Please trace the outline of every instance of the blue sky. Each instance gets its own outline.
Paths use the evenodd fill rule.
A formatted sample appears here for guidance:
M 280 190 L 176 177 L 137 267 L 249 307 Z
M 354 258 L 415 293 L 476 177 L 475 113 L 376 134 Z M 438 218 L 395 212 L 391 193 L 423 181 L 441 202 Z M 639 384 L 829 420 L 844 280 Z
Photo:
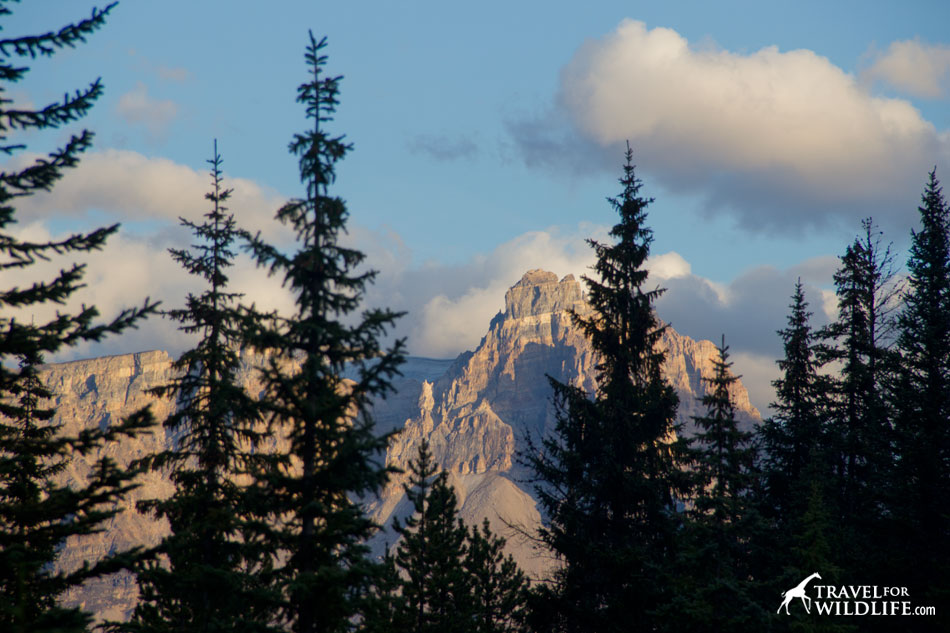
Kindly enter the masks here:
M 448 357 L 476 344 L 508 288 L 530 267 L 581 274 L 591 259 L 582 238 L 600 234 L 616 219 L 603 198 L 616 193 L 623 140 L 630 139 L 651 206 L 655 279 L 670 289 L 659 306 L 660 316 L 688 335 L 716 340 L 724 331 L 758 405 L 766 405 L 786 307 L 795 277 L 803 276 L 819 324 L 834 312 L 828 286 L 838 255 L 858 231 L 861 217 L 875 216 L 902 261 L 928 169 L 950 164 L 950 35 L 950 8 L 942 2 L 668 2 L 487 2 L 476 3 L 420 2 L 200 2 L 124 0 L 88 44 L 35 63 L 30 77 L 10 90 L 14 100 L 42 105 L 101 76 L 107 91 L 83 125 L 97 131 L 96 149 L 53 195 L 32 201 L 20 212 L 21 230 L 34 236 L 122 220 L 125 231 L 91 266 L 89 298 L 107 310 L 134 302 L 144 291 L 173 305 L 190 286 L 163 252 L 186 239 L 174 219 L 203 213 L 211 139 L 218 138 L 240 221 L 281 241 L 288 237 L 269 222 L 281 200 L 299 193 L 295 160 L 285 150 L 291 135 L 305 125 L 294 91 L 305 76 L 303 54 L 308 28 L 329 38 L 330 71 L 345 76 L 335 129 L 354 143 L 354 150 L 340 166 L 337 192 L 349 201 L 352 242 L 365 250 L 382 274 L 369 300 L 414 311 L 402 329 L 414 353 Z M 89 14 L 92 4 L 54 0 L 24 3 L 4 25 L 5 36 L 49 30 Z M 179 352 L 184 343 L 170 324 L 158 324 L 101 346 L 75 352 L 84 355 L 160 347 Z M 235 281 L 256 300 L 284 305 L 276 285 L 242 262 Z M 30 151 L 48 151 L 66 132 L 26 136 Z

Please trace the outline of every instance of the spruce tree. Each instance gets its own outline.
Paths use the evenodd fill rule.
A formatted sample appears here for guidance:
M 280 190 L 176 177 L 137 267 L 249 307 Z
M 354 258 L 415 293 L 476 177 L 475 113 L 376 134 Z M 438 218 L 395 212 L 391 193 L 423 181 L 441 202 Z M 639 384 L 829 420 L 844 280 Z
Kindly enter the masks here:
M 678 521 L 676 501 L 685 490 L 678 464 L 682 448 L 675 438 L 676 393 L 659 373 L 664 354 L 656 348 L 665 326 L 660 325 L 652 307 L 662 290 L 646 288 L 648 272 L 645 267 L 653 232 L 645 224 L 647 206 L 653 201 L 639 196 L 640 187 L 628 144 L 619 197 L 608 199 L 621 219 L 610 231 L 615 243 L 589 242 L 596 252 L 595 278 L 585 277 L 592 316 L 572 318 L 589 339 L 596 355 L 596 392 L 592 397 L 577 387 L 552 380 L 557 418 L 553 434 L 543 439 L 539 450 L 530 449 L 523 457 L 536 476 L 535 490 L 547 522 L 538 536 L 561 563 L 551 584 L 539 586 L 534 611 L 549 629 L 569 631 L 614 631 L 649 630 L 657 625 L 655 613 L 671 598 L 667 578 Z
M 707 411 L 705 416 L 694 417 L 698 433 L 688 440 L 690 463 L 695 489 L 687 510 L 688 522 L 679 537 L 680 547 L 677 567 L 678 593 L 667 614 L 672 629 L 682 631 L 728 630 L 760 630 L 765 624 L 766 612 L 755 603 L 753 596 L 756 581 L 750 563 L 756 538 L 761 531 L 761 522 L 753 502 L 756 485 L 756 452 L 752 433 L 738 428 L 731 390 L 740 378 L 731 372 L 732 365 L 723 339 L 715 360 L 713 377 L 704 378 L 708 388 L 701 400 Z
M 842 538 L 838 548 L 867 574 L 866 565 L 883 544 L 875 537 L 881 532 L 879 523 L 883 508 L 883 496 L 891 466 L 890 416 L 886 394 L 892 367 L 891 345 L 894 337 L 894 312 L 899 285 L 894 282 L 893 257 L 889 246 L 884 246 L 871 220 L 862 222 L 863 232 L 847 248 L 834 279 L 838 303 L 838 318 L 820 332 L 824 361 L 840 365 L 838 376 L 832 380 L 827 441 L 831 454 L 836 493 L 833 501 L 839 510 L 839 534 Z
M 822 363 L 817 356 L 817 336 L 810 326 L 810 313 L 800 278 L 795 285 L 786 328 L 778 331 L 783 341 L 784 358 L 777 361 L 783 376 L 773 382 L 777 399 L 771 406 L 777 413 L 763 422 L 759 432 L 764 453 L 764 481 L 767 500 L 763 512 L 779 524 L 786 524 L 790 517 L 802 514 L 810 494 L 810 476 L 820 476 L 825 469 L 820 463 L 825 458 L 822 447 L 826 430 L 826 379 L 818 373 Z
M 836 533 L 837 523 L 825 500 L 825 485 L 813 479 L 810 483 L 804 512 L 792 519 L 791 537 L 786 542 L 785 562 L 778 586 L 784 591 L 820 569 L 822 584 L 843 586 L 853 576 L 836 563 L 841 557 L 836 548 L 833 537 Z M 773 629 L 780 631 L 787 630 L 796 633 L 851 633 L 855 631 L 877 630 L 875 621 L 884 618 L 861 618 L 860 625 L 850 622 L 850 618 L 830 617 L 816 617 L 814 605 L 810 613 L 796 609 L 788 615 L 783 612 L 780 624 Z M 766 606 L 772 605 L 779 591 L 772 591 Z M 893 631 L 893 623 L 884 623 L 882 630 Z
M 783 341 L 784 357 L 778 361 L 782 376 L 773 383 L 777 399 L 771 405 L 776 414 L 764 421 L 758 430 L 758 442 L 762 450 L 762 487 L 755 506 L 765 522 L 763 529 L 754 540 L 753 575 L 762 580 L 757 602 L 767 608 L 774 597 L 817 569 L 807 568 L 803 547 L 807 548 L 807 537 L 816 529 L 814 517 L 834 516 L 826 502 L 825 486 L 832 480 L 832 453 L 828 447 L 828 414 L 831 389 L 828 376 L 821 372 L 822 360 L 818 335 L 809 324 L 811 315 L 800 278 L 795 286 L 786 327 L 778 332 Z M 807 556 L 807 560 L 821 559 L 829 569 L 837 559 L 832 551 L 822 547 Z M 789 547 L 800 547 L 793 560 L 789 559 Z M 812 519 L 804 520 L 810 510 Z
M 105 428 L 86 429 L 75 435 L 66 435 L 61 426 L 52 423 L 51 393 L 43 384 L 39 372 L 45 358 L 81 343 L 95 341 L 133 326 L 156 307 L 146 300 L 141 307 L 123 311 L 111 321 L 101 322 L 95 306 L 84 306 L 73 312 L 61 309 L 48 320 L 33 321 L 31 313 L 67 303 L 82 286 L 85 264 L 75 263 L 48 279 L 0 290 L 0 631 L 29 633 L 87 631 L 92 617 L 80 609 L 59 604 L 65 593 L 87 581 L 128 567 L 135 552 L 116 552 L 72 570 L 56 569 L 57 556 L 69 539 L 98 532 L 119 512 L 118 503 L 134 486 L 135 469 L 123 469 L 106 454 L 95 461 L 84 484 L 55 482 L 71 459 L 105 453 L 103 445 L 144 431 L 153 424 L 147 410 Z M 92 143 L 91 131 L 71 135 L 63 147 L 0 174 L 0 271 L 28 274 L 36 262 L 78 256 L 100 249 L 118 226 L 111 226 L 57 240 L 37 242 L 20 240 L 13 232 L 17 200 L 51 189 L 66 169 L 76 166 L 81 155 Z M 22 60 L 52 56 L 65 47 L 74 47 L 102 25 L 113 5 L 94 10 L 89 18 L 42 35 L 0 39 L 0 151 L 12 157 L 26 148 L 10 138 L 11 132 L 55 129 L 82 118 L 103 91 L 99 81 L 43 108 L 15 107 L 6 95 L 8 85 L 23 79 L 30 69 Z M 0 19 L 13 13 L 8 2 L 1 2 Z
M 401 586 L 402 580 L 393 555 L 388 549 L 380 565 L 378 566 L 369 591 L 362 603 L 360 609 L 362 621 L 358 630 L 362 633 L 406 633 L 406 618 L 407 610 L 401 594 Z
M 512 556 L 504 554 L 503 549 L 506 541 L 492 532 L 487 518 L 480 528 L 472 526 L 467 538 L 467 550 L 463 565 L 469 575 L 471 587 L 471 602 L 473 630 L 477 633 L 514 633 L 526 630 L 528 581 Z
M 707 409 L 706 416 L 694 417 L 698 433 L 687 441 L 692 450 L 692 473 L 697 479 L 697 492 L 693 500 L 697 514 L 715 530 L 720 532 L 719 539 L 726 539 L 725 531 L 735 528 L 746 514 L 747 496 L 753 486 L 755 455 L 751 433 L 740 429 L 737 422 L 731 390 L 740 377 L 732 373 L 728 350 L 724 342 L 718 348 L 718 358 L 713 361 L 714 373 L 711 378 L 704 378 L 708 389 L 700 401 Z
M 414 512 L 403 524 L 395 519 L 393 526 L 400 539 L 393 559 L 405 578 L 400 587 L 402 605 L 398 620 L 402 626 L 402 630 L 417 633 L 461 633 L 473 631 L 471 616 L 471 582 L 463 564 L 466 553 L 467 529 L 458 517 L 457 497 L 448 482 L 445 472 L 437 472 L 427 441 L 422 441 L 416 459 L 410 462 L 410 480 L 404 487 Z
M 380 610 L 366 629 L 372 631 L 393 630 L 407 632 L 510 633 L 524 631 L 528 582 L 512 557 L 503 553 L 505 540 L 492 533 L 487 518 L 480 527 L 466 527 L 459 517 L 458 501 L 445 472 L 438 472 L 425 439 L 420 445 L 416 458 L 410 461 L 410 479 L 403 487 L 414 512 L 403 522 L 394 519 L 394 528 L 400 538 L 390 562 L 390 570 L 380 586 L 389 587 L 379 603 L 392 606 Z
M 950 594 L 946 571 L 950 566 L 950 212 L 934 169 L 930 174 L 919 209 L 920 229 L 912 233 L 912 244 L 908 264 L 908 288 L 898 320 L 898 344 L 902 366 L 895 394 L 896 470 L 891 480 L 890 511 L 894 518 L 892 533 L 901 537 L 892 545 L 898 549 L 892 574 L 912 586 L 911 590 L 920 604 L 947 604 Z
M 389 438 L 376 435 L 370 411 L 371 398 L 386 395 L 403 359 L 403 340 L 384 350 L 380 339 L 399 315 L 384 309 L 367 310 L 358 316 L 365 289 L 375 276 L 373 271 L 358 272 L 365 255 L 340 243 L 348 215 L 345 202 L 328 191 L 335 180 L 335 165 L 351 149 L 343 137 L 330 135 L 325 128 L 338 104 L 339 77 L 323 75 L 325 39 L 318 41 L 311 34 L 305 57 L 311 77 L 298 88 L 298 98 L 313 126 L 292 139 L 289 150 L 299 157 L 300 177 L 305 189 L 304 197 L 287 202 L 277 213 L 277 219 L 295 230 L 299 248 L 290 253 L 255 237 L 249 246 L 256 261 L 281 279 L 296 301 L 295 313 L 262 323 L 252 336 L 254 346 L 267 352 L 268 362 L 262 369 L 266 414 L 272 427 L 285 433 L 289 451 L 282 467 L 269 470 L 261 480 L 278 523 L 267 539 L 279 547 L 283 564 L 279 571 L 287 597 L 281 618 L 294 633 L 350 630 L 354 625 L 360 600 L 366 593 L 375 568 L 367 559 L 365 541 L 377 527 L 364 513 L 358 497 L 378 491 L 390 473 L 381 460 Z
M 159 556 L 137 570 L 140 598 L 130 622 L 113 628 L 124 631 L 229 633 L 278 630 L 272 625 L 277 599 L 270 584 L 273 563 L 270 548 L 261 543 L 249 480 L 259 471 L 263 455 L 259 405 L 246 391 L 240 381 L 241 359 L 239 355 L 248 321 L 255 316 L 240 305 L 241 295 L 228 290 L 228 269 L 233 265 L 235 244 L 243 235 L 226 206 L 231 190 L 223 187 L 217 142 L 211 164 L 212 189 L 206 196 L 212 205 L 200 225 L 181 218 L 197 239 L 191 250 L 171 248 L 173 258 L 207 285 L 201 293 L 188 295 L 185 308 L 168 311 L 167 316 L 181 323 L 181 331 L 201 337 L 194 348 L 186 352 L 172 365 L 179 377 L 152 392 L 161 397 L 174 397 L 178 407 L 164 422 L 167 437 L 173 438 L 174 447 L 147 460 L 153 469 L 169 471 L 176 490 L 169 498 L 141 502 L 139 508 L 168 521 L 171 530 L 154 552 Z

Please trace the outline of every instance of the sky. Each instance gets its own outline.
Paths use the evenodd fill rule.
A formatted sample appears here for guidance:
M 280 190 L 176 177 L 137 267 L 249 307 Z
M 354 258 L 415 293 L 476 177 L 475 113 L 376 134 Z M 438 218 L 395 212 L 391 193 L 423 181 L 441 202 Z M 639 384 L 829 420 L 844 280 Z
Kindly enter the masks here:
M 240 223 L 289 248 L 292 236 L 272 218 L 283 201 L 302 194 L 296 160 L 286 149 L 292 135 L 308 125 L 294 96 L 306 73 L 303 55 L 309 32 L 328 38 L 329 72 L 342 75 L 340 108 L 331 127 L 354 145 L 339 167 L 335 193 L 345 198 L 350 213 L 348 243 L 363 250 L 379 274 L 366 303 L 410 312 L 397 328 L 414 355 L 447 358 L 478 345 L 507 290 L 531 267 L 582 275 L 594 260 L 585 238 L 603 238 L 617 217 L 605 199 L 617 194 L 625 143 L 630 142 L 644 194 L 654 198 L 647 220 L 654 232 L 650 282 L 668 289 L 656 305 L 660 318 L 694 339 L 726 340 L 756 406 L 767 409 L 782 347 L 775 331 L 783 327 L 795 279 L 802 278 L 816 327 L 836 314 L 831 279 L 841 253 L 871 216 L 903 265 L 923 186 L 935 165 L 939 179 L 950 167 L 950 6 L 943 2 L 611 2 L 325 2 L 286 0 L 272 3 L 123 0 L 87 44 L 32 63 L 29 76 L 6 93 L 18 105 L 43 106 L 101 77 L 106 93 L 80 125 L 96 132 L 95 146 L 51 193 L 29 199 L 18 208 L 17 236 L 34 240 L 120 221 L 123 226 L 104 251 L 88 258 L 87 286 L 77 298 L 110 315 L 149 296 L 173 309 L 197 286 L 166 254 L 190 240 L 177 218 L 196 219 L 207 210 L 208 164 L 215 138 L 224 161 L 225 184 L 235 189 L 231 208 Z M 70 351 L 55 360 L 156 349 L 180 353 L 190 342 L 169 322 L 154 318 L 132 333 Z M 24 1 L 3 24 L 3 38 L 45 32 L 87 16 L 94 5 L 72 0 Z M 291 300 L 276 281 L 241 256 L 231 282 L 259 305 L 287 309 Z M 29 150 L 5 161 L 5 170 L 53 149 L 80 128 L 11 136 Z M 29 272 L 40 277 L 66 265 L 56 260 Z

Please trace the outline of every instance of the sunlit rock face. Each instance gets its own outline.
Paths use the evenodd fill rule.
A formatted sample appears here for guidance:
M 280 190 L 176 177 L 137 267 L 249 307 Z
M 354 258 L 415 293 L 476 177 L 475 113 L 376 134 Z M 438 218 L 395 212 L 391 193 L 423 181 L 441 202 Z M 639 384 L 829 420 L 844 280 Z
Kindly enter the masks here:
M 474 351 L 461 354 L 441 377 L 411 386 L 417 395 L 417 410 L 409 417 L 388 452 L 389 463 L 406 471 L 423 438 L 428 438 L 437 462 L 448 472 L 459 493 L 462 517 L 469 522 L 489 518 L 494 530 L 509 538 L 508 549 L 531 576 L 540 577 L 553 563 L 547 554 L 536 551 L 520 531 L 533 532 L 541 520 L 517 456 L 527 437 L 539 438 L 554 425 L 549 377 L 594 390 L 596 359 L 587 340 L 572 321 L 571 312 L 589 316 L 590 310 L 579 283 L 571 274 L 559 280 L 553 273 L 532 269 L 506 293 L 504 309 L 491 320 L 488 332 Z M 711 377 L 718 348 L 709 341 L 694 341 L 667 327 L 659 346 L 667 352 L 663 372 L 680 397 L 679 416 L 687 435 L 694 431 L 692 416 L 705 413 L 699 400 L 705 392 L 703 377 Z M 377 522 L 388 526 L 393 516 L 409 512 L 402 486 L 408 475 L 397 475 L 370 507 Z M 736 383 L 732 396 L 743 425 L 750 426 L 760 419 L 742 383 Z M 376 542 L 392 544 L 395 536 L 384 531 Z
M 517 456 L 527 437 L 539 438 L 554 425 L 549 376 L 593 391 L 595 358 L 587 341 L 573 324 L 570 311 L 586 316 L 590 311 L 579 283 L 571 274 L 561 280 L 551 272 L 530 270 L 506 293 L 504 310 L 495 315 L 478 347 L 452 360 L 410 358 L 395 385 L 398 392 L 375 404 L 374 413 L 380 433 L 398 429 L 387 453 L 388 463 L 406 471 L 423 438 L 428 438 L 437 461 L 457 490 L 463 519 L 472 525 L 488 518 L 494 530 L 508 538 L 508 549 L 531 576 L 540 578 L 553 564 L 548 554 L 536 551 L 520 531 L 531 533 L 540 523 L 540 516 Z M 57 416 L 69 432 L 118 420 L 150 402 L 158 419 L 168 414 L 174 403 L 148 395 L 148 390 L 172 378 L 171 359 L 163 352 L 146 352 L 49 366 L 43 377 L 56 394 Z M 135 500 L 169 495 L 172 486 L 161 473 L 147 476 L 142 485 L 125 504 L 126 511 L 110 524 L 106 532 L 69 544 L 62 554 L 62 565 L 72 566 L 116 548 L 157 543 L 168 527 L 134 511 Z M 660 343 L 667 353 L 662 371 L 680 396 L 679 418 L 690 434 L 693 416 L 705 412 L 699 401 L 705 390 L 704 377 L 711 377 L 717 348 L 709 341 L 694 341 L 668 328 Z M 104 617 L 122 619 L 131 610 L 136 593 L 133 581 L 124 575 L 96 583 L 69 598 Z M 390 527 L 393 516 L 403 517 L 411 510 L 402 488 L 408 477 L 405 473 L 396 475 L 378 496 L 367 500 L 367 511 L 381 525 Z M 124 463 L 170 445 L 172 439 L 159 432 L 104 449 Z M 760 419 L 743 386 L 737 382 L 733 395 L 742 422 L 748 426 Z M 250 356 L 240 378 L 251 393 L 261 393 Z M 372 541 L 377 554 L 395 542 L 395 535 L 386 528 Z M 78 460 L 62 476 L 82 481 L 89 466 Z

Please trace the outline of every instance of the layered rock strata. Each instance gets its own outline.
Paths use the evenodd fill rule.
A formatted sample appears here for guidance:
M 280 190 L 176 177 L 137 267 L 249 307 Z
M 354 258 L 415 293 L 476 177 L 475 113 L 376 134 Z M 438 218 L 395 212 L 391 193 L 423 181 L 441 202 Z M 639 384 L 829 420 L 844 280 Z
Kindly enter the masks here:
M 531 270 L 506 293 L 504 309 L 495 316 L 479 346 L 451 361 L 411 358 L 396 383 L 397 393 L 373 406 L 380 432 L 399 430 L 386 456 L 390 464 L 406 470 L 422 439 L 428 438 L 440 466 L 447 471 L 458 493 L 462 518 L 472 525 L 488 518 L 495 531 L 509 538 L 508 549 L 531 576 L 540 577 L 551 566 L 550 558 L 536 552 L 522 532 L 531 533 L 541 521 L 516 455 L 528 436 L 540 438 L 554 422 L 547 376 L 593 390 L 595 357 L 586 339 L 572 323 L 570 312 L 590 313 L 579 283 L 570 275 L 561 279 L 549 271 Z M 109 424 L 146 405 L 162 420 L 174 403 L 151 396 L 148 389 L 165 383 L 172 377 L 171 358 L 164 352 L 153 351 L 49 366 L 42 375 L 56 395 L 57 420 L 72 434 L 85 427 Z M 69 568 L 113 550 L 137 544 L 152 545 L 166 532 L 168 526 L 135 512 L 135 501 L 169 495 L 172 486 L 165 476 L 153 472 L 124 503 L 125 512 L 112 521 L 105 532 L 66 545 L 60 563 Z M 705 391 L 704 377 L 711 377 L 717 348 L 710 341 L 694 341 L 668 328 L 660 344 L 667 352 L 663 372 L 680 396 L 679 417 L 689 428 L 692 416 L 704 412 L 698 400 Z M 134 604 L 136 589 L 130 577 L 121 575 L 90 585 L 70 598 L 103 617 L 122 620 Z M 389 526 L 394 516 L 403 516 L 411 510 L 402 489 L 406 474 L 395 476 L 378 497 L 367 500 L 367 510 L 380 525 Z M 122 464 L 171 445 L 172 439 L 161 432 L 103 448 Z M 737 382 L 733 394 L 741 420 L 748 425 L 760 419 L 743 386 Z M 249 358 L 240 378 L 251 393 L 261 393 Z M 78 460 L 62 476 L 67 480 L 83 481 L 89 465 Z M 394 534 L 384 529 L 373 542 L 378 551 L 395 541 Z

